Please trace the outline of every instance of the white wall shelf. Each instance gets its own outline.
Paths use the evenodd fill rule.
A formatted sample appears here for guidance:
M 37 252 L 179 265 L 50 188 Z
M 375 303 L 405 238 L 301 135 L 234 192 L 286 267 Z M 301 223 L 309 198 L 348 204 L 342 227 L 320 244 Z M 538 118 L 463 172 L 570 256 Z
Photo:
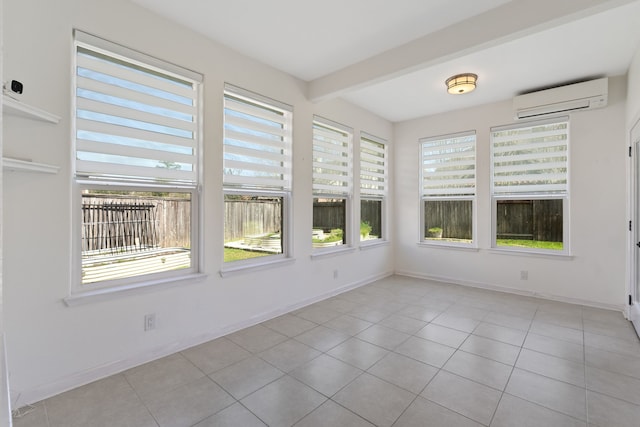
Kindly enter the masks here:
M 59 123 L 60 117 L 38 108 L 6 96 L 2 96 L 3 108 L 3 114 L 18 116 L 47 122 L 55 124 Z
M 30 161 L 14 159 L 13 158 L 3 157 L 2 160 L 3 171 L 18 172 L 27 172 L 49 174 L 57 174 L 59 170 L 58 166 L 32 162 Z

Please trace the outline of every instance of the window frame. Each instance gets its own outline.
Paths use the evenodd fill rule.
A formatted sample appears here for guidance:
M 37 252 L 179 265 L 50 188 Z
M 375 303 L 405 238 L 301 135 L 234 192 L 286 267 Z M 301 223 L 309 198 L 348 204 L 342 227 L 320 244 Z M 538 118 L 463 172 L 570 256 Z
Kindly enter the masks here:
M 530 120 L 503 126 L 495 126 L 490 129 L 490 174 L 491 208 L 491 251 L 527 255 L 539 255 L 557 257 L 571 256 L 570 237 L 570 163 L 571 156 L 570 149 L 570 117 L 565 115 L 552 117 L 544 119 Z M 526 191 L 516 191 L 509 193 L 496 193 L 494 185 L 494 170 L 495 166 L 494 155 L 494 134 L 499 131 L 522 129 L 560 123 L 566 123 L 566 157 L 565 188 L 564 192 Z M 497 214 L 498 202 L 502 200 L 538 201 L 543 200 L 562 200 L 562 238 L 563 250 L 519 247 L 503 245 L 497 246 Z
M 344 244 L 324 248 L 312 247 L 312 256 L 335 253 L 344 251 L 353 250 L 356 239 L 356 235 L 353 218 L 354 184 L 354 163 L 353 150 L 354 130 L 350 127 L 314 114 L 312 124 L 313 141 L 312 152 L 312 203 L 316 199 L 340 199 L 345 201 L 345 230 L 343 230 Z M 324 128 L 337 133 L 344 133 L 347 145 L 344 151 L 346 153 L 347 173 L 341 181 L 346 182 L 346 186 L 334 186 L 337 190 L 333 192 L 329 190 L 316 188 L 316 168 L 315 164 L 317 150 L 315 149 L 316 133 L 316 126 Z M 313 229 L 313 209 L 312 211 L 312 231 Z
M 201 234 L 202 224 L 202 189 L 203 79 L 202 75 L 184 68 L 78 30 L 73 30 L 73 42 L 71 100 L 71 139 L 72 143 L 71 158 L 71 201 L 73 208 L 71 214 L 71 280 L 69 295 L 64 301 L 68 306 L 95 299 L 101 299 L 118 293 L 165 286 L 200 280 L 205 276 L 202 271 L 203 259 Z M 118 177 L 113 179 L 108 176 L 84 174 L 78 174 L 76 167 L 78 125 L 77 124 L 77 83 L 78 52 L 80 48 L 92 50 L 108 57 L 115 61 L 121 61 L 135 65 L 140 64 L 150 70 L 177 76 L 190 82 L 194 87 L 192 100 L 195 104 L 193 139 L 193 182 L 168 182 L 162 183 L 152 182 L 148 179 L 138 180 L 134 177 Z M 191 194 L 190 237 L 190 246 L 191 267 L 183 269 L 139 275 L 125 278 L 106 280 L 89 284 L 82 283 L 82 191 L 86 189 L 147 192 L 151 191 L 174 192 L 187 192 Z
M 253 197 L 265 196 L 282 198 L 282 209 L 281 242 L 282 252 L 266 256 L 226 262 L 224 260 L 224 246 L 221 262 L 222 266 L 220 273 L 223 277 L 232 273 L 249 269 L 265 267 L 291 261 L 293 256 L 292 232 L 293 228 L 292 208 L 293 190 L 292 180 L 293 168 L 293 107 L 287 104 L 230 84 L 226 82 L 223 95 L 223 129 L 225 129 L 225 135 L 223 139 L 223 163 L 224 163 L 226 132 L 226 111 L 227 100 L 235 102 L 239 99 L 243 102 L 259 109 L 280 111 L 283 115 L 283 127 L 286 131 L 282 143 L 284 152 L 281 156 L 285 164 L 281 185 L 261 183 L 258 177 L 252 182 L 229 182 L 224 179 L 228 176 L 225 172 L 226 165 L 223 169 L 223 205 L 228 195 L 237 195 Z M 225 219 L 223 217 L 223 229 Z
M 381 236 L 375 239 L 366 240 L 362 240 L 360 233 L 358 233 L 358 242 L 361 247 L 383 244 L 388 242 L 388 228 L 387 221 L 388 197 L 390 184 L 389 179 L 389 142 L 386 140 L 365 132 L 360 132 L 360 169 L 359 173 L 360 183 L 360 191 L 359 195 L 360 203 L 360 225 L 363 221 L 362 214 L 362 201 L 378 201 L 381 203 L 380 210 L 380 230 Z M 382 191 L 374 192 L 371 191 L 367 192 L 368 189 L 363 188 L 363 170 L 362 166 L 367 164 L 362 155 L 363 149 L 363 139 L 383 146 L 383 154 L 382 159 L 384 163 L 383 167 L 383 171 Z
M 419 154 L 418 158 L 419 166 L 419 211 L 418 244 L 431 247 L 455 248 L 466 249 L 478 249 L 477 232 L 477 157 L 477 132 L 474 130 L 465 131 L 429 137 L 420 138 L 418 148 Z M 473 172 L 474 176 L 473 189 L 473 194 L 463 194 L 457 195 L 449 194 L 431 195 L 425 194 L 424 186 L 425 182 L 424 165 L 424 153 L 425 143 L 468 137 L 473 135 L 473 157 L 474 165 Z M 427 239 L 425 233 L 426 216 L 425 203 L 429 201 L 471 201 L 471 242 L 461 242 L 442 240 Z

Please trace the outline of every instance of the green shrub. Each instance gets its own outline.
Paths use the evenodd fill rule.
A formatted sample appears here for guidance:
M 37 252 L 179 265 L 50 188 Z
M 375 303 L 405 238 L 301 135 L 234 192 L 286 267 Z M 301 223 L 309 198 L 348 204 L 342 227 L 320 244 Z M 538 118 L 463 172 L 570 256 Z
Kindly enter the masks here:
M 360 234 L 362 238 L 364 238 L 368 236 L 372 230 L 372 226 L 368 223 L 370 222 L 362 221 L 360 224 Z

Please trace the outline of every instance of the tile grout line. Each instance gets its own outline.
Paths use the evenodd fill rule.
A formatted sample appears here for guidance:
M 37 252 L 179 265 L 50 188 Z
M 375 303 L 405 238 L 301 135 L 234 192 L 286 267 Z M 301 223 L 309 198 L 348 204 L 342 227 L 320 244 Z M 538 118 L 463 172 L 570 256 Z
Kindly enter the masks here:
M 585 415 L 587 426 L 589 423 L 589 406 L 588 401 L 589 397 L 588 388 L 588 376 L 587 367 L 586 344 L 586 337 L 584 329 L 584 321 L 583 310 L 581 310 L 582 333 L 583 343 L 582 347 L 583 349 L 583 360 L 584 366 L 583 364 L 584 374 L 584 385 L 585 389 L 584 393 L 585 397 Z
M 488 425 L 490 426 L 493 421 L 504 396 L 514 371 L 516 369 L 516 365 L 518 361 L 523 348 L 524 348 L 524 344 L 529 333 L 531 329 L 531 325 L 533 324 L 533 319 L 535 319 L 535 316 L 538 311 L 537 306 L 534 314 L 525 335 L 521 345 L 519 349 L 517 357 L 515 359 L 508 378 L 503 389 L 499 400 L 493 413 L 490 421 Z
M 156 418 L 146 403 L 139 394 L 135 387 L 133 386 L 125 374 L 123 372 L 117 375 L 122 375 L 123 378 L 128 385 L 134 393 L 140 402 L 144 407 L 156 424 L 159 427 L 160 425 L 159 421 Z

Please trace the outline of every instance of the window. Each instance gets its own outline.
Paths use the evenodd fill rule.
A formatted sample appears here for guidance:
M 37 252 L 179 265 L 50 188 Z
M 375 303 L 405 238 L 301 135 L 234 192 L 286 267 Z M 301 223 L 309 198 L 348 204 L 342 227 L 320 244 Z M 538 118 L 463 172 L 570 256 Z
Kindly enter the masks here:
M 475 131 L 422 139 L 420 139 L 421 181 L 421 241 L 425 243 L 468 246 L 473 244 L 475 231 L 474 222 L 476 175 L 475 171 L 476 163 L 476 140 Z
M 74 215 L 76 252 L 78 260 L 79 291 L 155 280 L 164 281 L 198 271 L 199 183 L 201 76 L 192 72 L 86 34 L 75 31 L 75 147 L 74 196 L 79 210 Z
M 363 133 L 360 139 L 360 242 L 375 240 L 387 239 L 384 233 L 384 214 L 388 185 L 387 147 L 386 141 Z
M 568 253 L 567 237 L 568 229 L 568 155 L 569 127 L 568 116 L 544 121 L 494 128 L 491 131 L 492 171 L 493 240 L 494 247 L 537 252 L 560 253 Z
M 288 207 L 290 203 L 292 180 L 292 108 L 287 105 L 227 84 L 224 96 L 224 197 L 225 211 L 224 228 L 224 263 L 253 264 L 263 262 L 267 259 L 282 258 L 288 256 Z
M 344 126 L 315 116 L 313 126 L 313 226 L 312 239 L 313 247 L 319 250 L 347 244 L 351 244 L 349 220 L 350 216 L 352 189 L 352 140 L 353 130 Z

